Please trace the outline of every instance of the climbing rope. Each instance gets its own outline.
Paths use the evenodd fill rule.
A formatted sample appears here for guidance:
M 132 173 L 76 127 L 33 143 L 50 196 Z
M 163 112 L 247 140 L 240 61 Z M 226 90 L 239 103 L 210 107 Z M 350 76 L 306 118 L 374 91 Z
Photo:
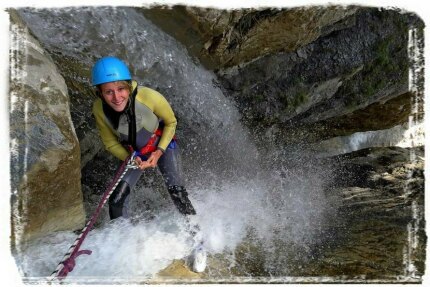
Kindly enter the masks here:
M 87 235 L 95 223 L 103 207 L 121 180 L 129 169 L 134 169 L 138 168 L 134 161 L 136 153 L 132 153 L 126 160 L 125 159 L 116 173 L 112 181 L 103 195 L 101 200 L 95 212 L 82 230 L 77 238 L 56 268 L 49 278 L 49 281 L 52 281 L 56 279 L 64 279 L 74 268 L 76 263 L 75 260 L 77 257 L 83 254 L 89 255 L 93 252 L 90 250 L 79 250 L 79 249 Z

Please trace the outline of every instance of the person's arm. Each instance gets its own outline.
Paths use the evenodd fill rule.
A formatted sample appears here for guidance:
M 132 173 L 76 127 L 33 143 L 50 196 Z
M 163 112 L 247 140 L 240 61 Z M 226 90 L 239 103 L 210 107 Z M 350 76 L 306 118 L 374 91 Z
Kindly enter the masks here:
M 152 101 L 152 108 L 155 115 L 159 118 L 163 120 L 164 124 L 163 132 L 157 148 L 164 152 L 175 134 L 177 123 L 177 121 L 173 111 L 170 105 L 163 95 L 156 91 L 148 88 L 143 88 L 146 89 L 147 95 L 151 97 Z
M 125 160 L 128 157 L 129 153 L 119 141 L 117 136 L 106 122 L 105 116 L 103 112 L 102 103 L 100 99 L 97 99 L 93 105 L 93 114 L 96 121 L 96 125 L 103 143 L 107 151 L 113 155 L 121 160 Z

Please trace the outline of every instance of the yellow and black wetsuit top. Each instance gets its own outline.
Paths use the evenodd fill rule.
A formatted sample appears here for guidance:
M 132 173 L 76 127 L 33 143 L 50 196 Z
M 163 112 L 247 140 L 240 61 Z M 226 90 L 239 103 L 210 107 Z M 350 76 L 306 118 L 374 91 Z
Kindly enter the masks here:
M 149 140 L 159 126 L 161 121 L 163 124 L 163 132 L 158 144 L 157 148 L 164 152 L 174 136 L 176 128 L 177 121 L 173 111 L 170 105 L 164 97 L 158 92 L 152 89 L 145 87 L 138 87 L 137 82 L 132 81 L 133 90 L 138 89 L 134 103 L 134 110 L 136 122 L 136 145 L 139 149 L 146 145 Z M 132 145 L 129 141 L 129 123 L 127 118 L 129 109 L 133 108 L 130 103 L 132 102 L 129 98 L 129 104 L 123 112 L 116 112 L 100 98 L 93 103 L 93 114 L 96 120 L 96 125 L 98 129 L 103 143 L 106 149 L 113 155 L 121 160 L 125 160 L 130 153 L 123 144 Z

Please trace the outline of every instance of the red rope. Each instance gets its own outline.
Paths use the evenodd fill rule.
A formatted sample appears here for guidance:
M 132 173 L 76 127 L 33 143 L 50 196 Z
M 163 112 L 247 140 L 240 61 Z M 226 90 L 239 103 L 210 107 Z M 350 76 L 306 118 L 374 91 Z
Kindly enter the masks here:
M 76 263 L 75 260 L 79 255 L 85 254 L 89 255 L 93 252 L 89 250 L 79 250 L 79 249 L 86 237 L 89 232 L 95 223 L 103 207 L 109 198 L 115 186 L 118 182 L 125 171 L 126 167 L 130 160 L 131 155 L 123 161 L 123 162 L 118 170 L 115 175 L 113 179 L 104 193 L 102 198 L 95 212 L 91 218 L 83 229 L 78 237 L 75 242 L 69 250 L 73 247 L 73 251 L 67 253 L 65 257 L 69 254 L 71 255 L 59 264 L 63 266 L 56 276 L 63 280 L 69 272 L 73 271 Z M 57 273 L 58 267 L 57 269 L 53 274 Z

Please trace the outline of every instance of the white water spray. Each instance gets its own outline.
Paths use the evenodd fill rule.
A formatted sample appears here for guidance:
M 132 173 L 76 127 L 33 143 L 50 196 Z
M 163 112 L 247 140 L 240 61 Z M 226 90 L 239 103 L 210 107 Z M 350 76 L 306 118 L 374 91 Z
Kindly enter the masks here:
M 261 170 L 257 160 L 257 152 L 246 130 L 240 123 L 240 116 L 233 103 L 226 98 L 217 86 L 214 75 L 192 61 L 183 47 L 144 18 L 141 14 L 130 8 L 101 8 L 97 9 L 25 10 L 20 12 L 38 38 L 50 49 L 78 59 L 89 66 L 93 64 L 94 58 L 107 55 L 117 55 L 127 61 L 140 82 L 159 90 L 168 98 L 182 123 L 197 134 L 185 147 L 184 166 L 188 167 L 187 187 L 198 214 L 197 218 L 206 240 L 206 247 L 211 254 L 233 253 L 238 245 L 247 240 L 259 240 L 267 250 L 266 268 L 284 274 L 288 271 L 280 262 L 289 254 L 277 250 L 275 244 L 288 247 L 292 244 L 300 246 L 302 253 L 316 242 L 324 226 L 329 205 L 321 190 L 324 180 L 322 173 L 303 173 L 299 170 Z M 137 219 L 137 225 L 128 220 L 115 221 L 91 232 L 82 247 L 93 250 L 93 255 L 78 257 L 76 267 L 67 279 L 73 282 L 80 280 L 93 280 L 99 283 L 133 280 L 151 277 L 174 260 L 185 256 L 190 252 L 182 219 L 171 209 L 158 211 L 156 218 L 151 221 Z M 32 243 L 17 261 L 24 276 L 29 278 L 49 276 L 76 237 L 72 232 L 63 232 L 46 237 Z M 134 191 L 135 196 L 150 198 L 148 188 Z M 265 155 L 265 161 L 275 161 L 268 150 Z M 237 264 L 233 255 L 230 265 Z M 89 51 L 94 51 L 96 57 L 91 57 Z

